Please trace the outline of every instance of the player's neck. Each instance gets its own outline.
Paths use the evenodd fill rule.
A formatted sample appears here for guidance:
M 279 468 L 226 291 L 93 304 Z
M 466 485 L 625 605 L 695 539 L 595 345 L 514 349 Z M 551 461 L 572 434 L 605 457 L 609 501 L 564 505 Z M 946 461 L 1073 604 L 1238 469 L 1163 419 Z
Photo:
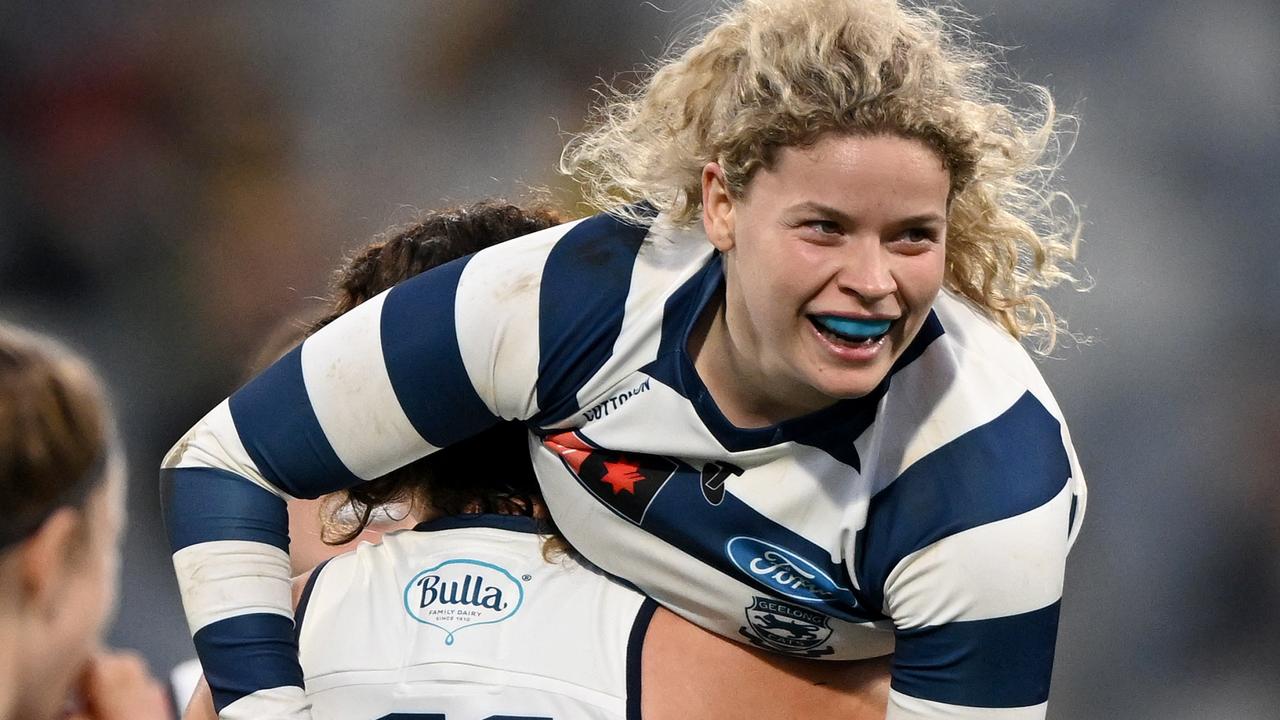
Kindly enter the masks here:
M 780 384 L 779 378 L 769 378 L 760 365 L 759 341 L 743 329 L 736 336 L 730 330 L 730 322 L 726 315 L 725 301 L 722 297 L 711 303 L 690 333 L 688 349 L 697 373 L 719 410 L 733 426 L 744 429 L 766 427 L 821 409 L 833 402 L 828 398 L 808 397 L 804 388 L 788 388 Z M 810 402 L 796 402 L 797 398 L 804 398 Z

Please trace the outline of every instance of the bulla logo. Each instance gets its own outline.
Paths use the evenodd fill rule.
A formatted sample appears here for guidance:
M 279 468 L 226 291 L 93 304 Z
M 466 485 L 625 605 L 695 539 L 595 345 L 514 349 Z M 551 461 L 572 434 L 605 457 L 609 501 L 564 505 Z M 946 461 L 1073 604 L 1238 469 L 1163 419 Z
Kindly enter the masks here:
M 515 614 L 523 603 L 524 591 L 522 583 L 504 568 L 482 561 L 466 559 L 450 559 L 416 574 L 404 588 L 404 606 L 409 615 L 419 622 L 445 631 L 445 645 L 453 645 L 457 632 L 467 627 L 497 623 L 506 620 Z

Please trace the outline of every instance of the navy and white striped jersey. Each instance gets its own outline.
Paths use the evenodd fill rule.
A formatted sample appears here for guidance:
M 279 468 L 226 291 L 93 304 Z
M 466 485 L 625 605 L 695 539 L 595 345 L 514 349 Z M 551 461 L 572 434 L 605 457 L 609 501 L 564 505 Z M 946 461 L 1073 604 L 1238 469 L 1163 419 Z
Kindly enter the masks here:
M 326 562 L 310 577 L 297 611 L 300 658 L 315 720 L 377 720 L 390 717 L 477 720 L 494 717 L 620 720 L 639 718 L 640 661 L 645 633 L 657 604 L 604 574 L 567 556 L 550 563 L 543 559 L 535 521 L 529 517 L 476 515 L 439 518 L 409 530 L 387 534 L 379 545 L 366 545 Z
M 1045 713 L 1066 554 L 1082 514 L 1085 487 L 1060 411 L 1030 358 L 1014 339 L 960 298 L 942 292 L 922 330 L 881 386 L 869 394 L 775 426 L 743 430 L 726 421 L 695 371 L 686 343 L 695 319 L 723 284 L 720 260 L 698 228 L 672 228 L 660 217 L 650 229 L 599 216 L 519 238 L 428 272 L 364 303 L 317 334 L 215 409 L 181 440 L 165 461 L 166 505 L 175 565 L 194 638 L 223 717 L 307 717 L 289 617 L 284 495 L 313 496 L 368 480 L 503 419 L 524 419 L 531 429 L 530 449 L 549 507 L 563 533 L 591 562 L 635 585 L 683 617 L 728 637 L 787 654 L 818 659 L 854 659 L 894 653 L 889 718 L 1041 718 Z

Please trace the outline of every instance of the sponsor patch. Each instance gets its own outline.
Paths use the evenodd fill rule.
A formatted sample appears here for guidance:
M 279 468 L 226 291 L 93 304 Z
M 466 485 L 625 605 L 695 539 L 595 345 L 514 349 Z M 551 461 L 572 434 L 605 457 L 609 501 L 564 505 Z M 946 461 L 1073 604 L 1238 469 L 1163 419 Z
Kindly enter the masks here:
M 651 454 L 623 452 L 594 447 L 577 431 L 565 431 L 543 438 L 544 445 L 557 455 L 582 486 L 613 511 L 637 525 L 641 523 L 648 508 L 657 494 L 681 466 L 675 459 Z
M 612 411 L 616 410 L 632 398 L 650 389 L 650 380 L 646 379 L 631 389 L 619 393 L 593 406 L 581 414 L 585 421 L 589 422 L 607 417 Z
M 510 618 L 519 610 L 524 598 L 524 590 L 522 582 L 502 567 L 482 561 L 467 559 L 451 559 L 417 573 L 406 585 L 404 591 L 404 606 L 409 615 L 419 622 L 442 630 L 445 634 L 445 645 L 454 645 L 456 633 L 465 628 L 501 622 Z
M 700 485 L 704 497 L 712 506 L 718 506 L 723 500 L 725 493 L 725 483 L 729 477 L 742 475 L 743 469 L 727 462 L 718 461 L 705 464 L 700 472 Z
M 726 551 L 734 565 L 742 572 L 783 596 L 804 601 L 826 601 L 837 597 L 842 590 L 835 581 L 811 562 L 784 548 L 756 538 L 738 536 L 727 541 Z
M 827 616 L 796 605 L 772 598 L 754 596 L 752 605 L 745 610 L 747 625 L 739 629 L 740 633 L 755 645 L 766 649 L 803 657 L 818 657 L 831 654 L 835 651 L 830 645 L 819 647 L 827 641 L 833 632 Z

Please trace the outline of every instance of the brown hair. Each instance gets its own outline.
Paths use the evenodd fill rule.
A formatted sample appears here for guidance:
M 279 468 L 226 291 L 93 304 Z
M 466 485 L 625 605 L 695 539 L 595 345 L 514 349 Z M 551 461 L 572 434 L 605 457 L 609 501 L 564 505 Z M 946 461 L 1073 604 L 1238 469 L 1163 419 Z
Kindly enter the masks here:
M 353 541 L 368 525 L 375 509 L 398 502 L 431 507 L 446 515 L 485 512 L 531 515 L 540 492 L 527 450 L 527 430 L 522 423 L 504 421 L 474 436 L 385 475 L 346 491 L 339 503 L 330 509 L 324 541 L 332 545 Z M 430 213 L 412 225 L 395 228 L 349 257 L 333 276 L 330 313 L 313 324 L 313 333 L 364 301 L 420 273 L 510 239 L 557 225 L 564 221 L 556 211 L 545 207 L 523 208 L 499 201 L 486 201 L 463 207 Z M 556 532 L 548 519 L 544 521 L 544 533 L 554 536 Z M 352 520 L 342 519 L 341 507 L 350 506 Z M 560 549 L 555 539 L 548 543 L 548 550 Z
M 7 512 L 4 527 L 0 532 L 0 550 L 22 540 L 38 529 L 47 517 L 60 506 L 79 506 L 101 479 L 112 452 L 110 421 L 100 381 L 88 365 L 73 353 L 47 338 L 0 322 L 0 506 Z

